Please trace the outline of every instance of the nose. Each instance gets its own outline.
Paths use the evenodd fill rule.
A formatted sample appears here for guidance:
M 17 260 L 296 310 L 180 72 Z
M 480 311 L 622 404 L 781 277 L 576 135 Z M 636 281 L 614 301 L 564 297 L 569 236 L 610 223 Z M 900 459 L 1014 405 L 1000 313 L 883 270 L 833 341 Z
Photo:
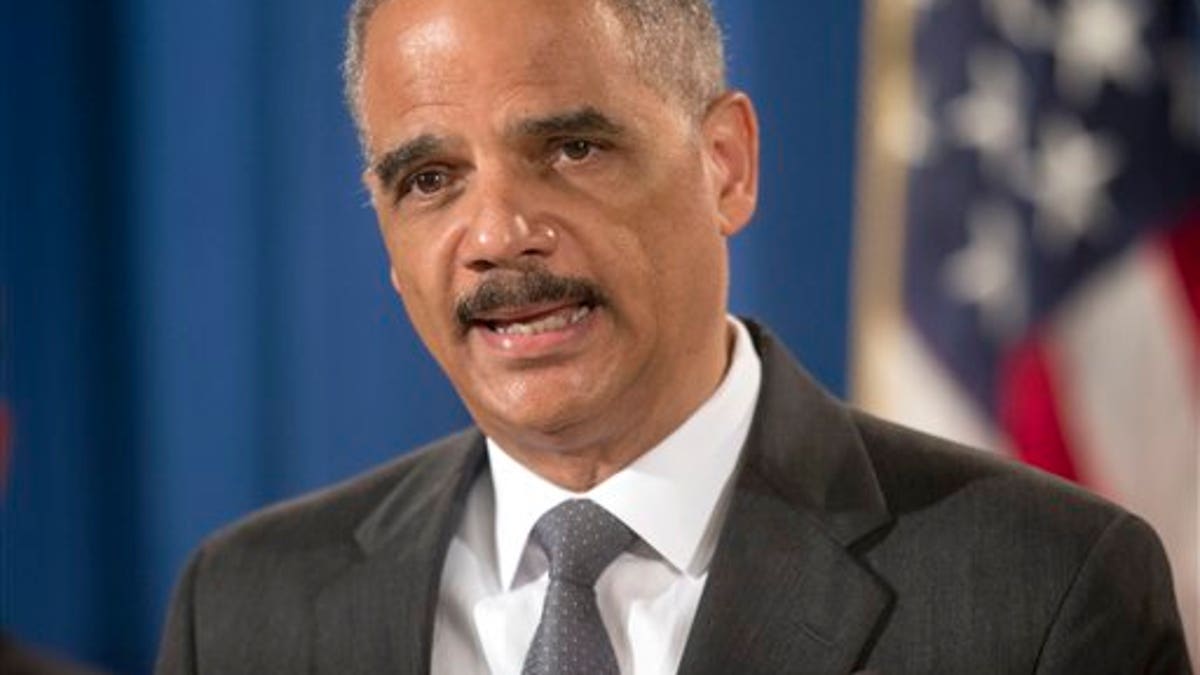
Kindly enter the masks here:
M 536 202 L 517 194 L 515 189 L 504 185 L 495 185 L 477 194 L 478 202 L 467 226 L 460 253 L 464 266 L 481 273 L 495 268 L 511 267 L 526 262 L 531 258 L 541 258 L 551 255 L 557 247 L 558 234 L 548 218 L 539 215 L 523 205 Z

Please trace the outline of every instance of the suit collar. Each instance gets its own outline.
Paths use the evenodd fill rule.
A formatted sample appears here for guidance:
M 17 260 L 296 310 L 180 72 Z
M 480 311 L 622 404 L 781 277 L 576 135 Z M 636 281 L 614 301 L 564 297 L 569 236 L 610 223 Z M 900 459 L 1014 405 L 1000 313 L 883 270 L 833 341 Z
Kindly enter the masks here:
M 859 560 L 851 548 L 891 521 L 874 471 L 848 411 L 813 382 L 766 330 L 747 321 L 764 362 L 763 387 L 727 517 L 679 671 L 687 674 L 741 672 L 849 672 L 867 647 L 892 600 L 891 592 Z
M 891 518 L 873 467 L 849 410 L 813 380 L 770 332 L 760 325 L 746 321 L 765 365 L 759 404 L 745 449 L 744 465 L 747 470 L 757 470 L 778 492 L 780 497 L 817 520 L 828 535 L 843 546 L 848 546 L 888 522 Z
M 746 321 L 763 361 L 762 388 L 723 530 L 679 673 L 774 672 L 848 672 L 864 649 L 891 600 L 890 593 L 848 549 L 891 522 L 874 471 L 847 410 L 819 388 L 765 329 Z M 442 565 L 470 487 L 485 461 L 483 436 L 474 430 L 443 441 L 416 461 L 404 460 L 395 486 L 354 532 L 360 558 L 328 583 L 316 598 L 317 640 L 313 646 L 317 673 L 427 673 Z
M 440 577 L 446 551 L 461 515 L 469 488 L 484 464 L 484 438 L 475 430 L 446 439 L 406 465 L 409 469 L 398 476 L 396 485 L 355 531 L 354 538 L 362 556 L 326 585 L 316 598 L 317 639 L 314 648 L 317 674 L 391 672 L 405 675 L 429 672 L 432 635 Z
M 436 531 L 448 542 L 456 524 L 460 513 L 470 487 L 486 463 L 484 436 L 477 429 L 471 429 L 446 438 L 413 454 L 410 470 L 404 473 L 376 508 L 366 517 L 355 531 L 355 539 L 365 554 L 370 555 L 399 539 L 417 532 Z M 438 531 L 435 525 L 446 525 L 447 532 Z

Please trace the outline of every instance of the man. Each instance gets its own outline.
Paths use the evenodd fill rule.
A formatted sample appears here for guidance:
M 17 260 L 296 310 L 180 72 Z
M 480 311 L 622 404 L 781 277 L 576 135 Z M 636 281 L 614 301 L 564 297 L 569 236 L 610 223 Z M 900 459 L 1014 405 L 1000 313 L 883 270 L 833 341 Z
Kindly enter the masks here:
M 161 673 L 606 673 L 930 673 L 1177 673 L 1189 670 L 1168 570 L 1155 535 L 1138 518 L 1050 478 L 868 417 L 825 396 L 764 328 L 726 316 L 727 239 L 748 223 L 756 203 L 758 142 L 752 103 L 724 86 L 720 36 L 703 0 L 360 0 L 351 13 L 347 87 L 368 157 L 366 174 L 398 292 L 416 329 L 463 399 L 477 426 L 339 487 L 253 516 L 208 540 L 194 556 L 177 590 L 158 665 Z

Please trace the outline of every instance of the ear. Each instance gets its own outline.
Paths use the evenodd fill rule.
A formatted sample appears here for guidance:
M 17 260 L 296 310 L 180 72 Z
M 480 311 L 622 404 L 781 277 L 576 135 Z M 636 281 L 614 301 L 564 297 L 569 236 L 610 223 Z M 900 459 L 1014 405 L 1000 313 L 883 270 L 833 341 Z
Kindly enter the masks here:
M 370 165 L 362 171 L 361 180 L 363 185 L 367 190 L 371 200 L 372 205 L 378 214 L 380 204 L 379 197 L 381 193 L 381 188 L 378 176 Z
M 376 213 L 376 217 L 380 227 L 383 227 L 382 211 L 380 209 L 380 200 L 381 191 L 378 177 L 372 169 L 369 167 L 361 173 L 361 179 L 364 186 L 367 190 L 371 200 L 372 205 Z M 400 282 L 395 267 L 389 265 L 389 277 L 391 285 L 396 293 L 400 295 Z
M 730 236 L 738 232 L 748 223 L 756 208 L 758 187 L 759 151 L 758 123 L 752 102 L 745 93 L 734 91 L 723 95 L 710 104 L 702 124 L 704 148 L 713 189 L 721 219 L 719 225 L 723 235 Z
M 401 292 L 401 288 L 399 278 L 396 270 L 394 266 L 389 266 L 389 275 L 391 284 L 395 292 L 402 297 Z

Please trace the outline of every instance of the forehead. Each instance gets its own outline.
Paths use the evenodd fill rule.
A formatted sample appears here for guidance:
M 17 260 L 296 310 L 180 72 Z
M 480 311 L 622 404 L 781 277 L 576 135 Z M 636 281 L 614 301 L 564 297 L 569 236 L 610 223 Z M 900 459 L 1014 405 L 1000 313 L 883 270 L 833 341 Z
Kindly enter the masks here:
M 497 112 L 513 104 L 556 106 L 600 103 L 623 90 L 641 88 L 621 22 L 605 0 L 391 0 L 378 7 L 367 23 L 363 42 L 362 109 L 368 140 L 399 120 L 427 108 L 475 106 Z

